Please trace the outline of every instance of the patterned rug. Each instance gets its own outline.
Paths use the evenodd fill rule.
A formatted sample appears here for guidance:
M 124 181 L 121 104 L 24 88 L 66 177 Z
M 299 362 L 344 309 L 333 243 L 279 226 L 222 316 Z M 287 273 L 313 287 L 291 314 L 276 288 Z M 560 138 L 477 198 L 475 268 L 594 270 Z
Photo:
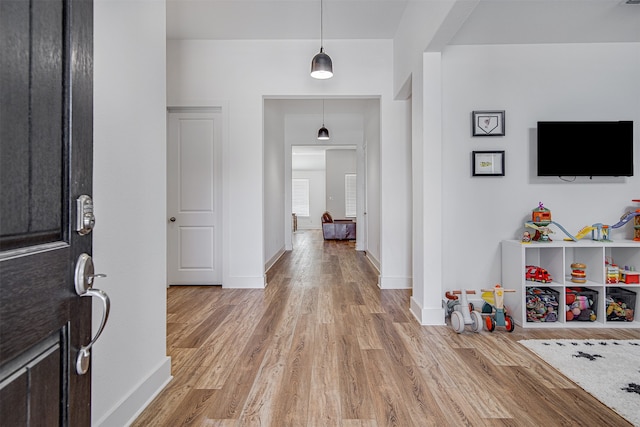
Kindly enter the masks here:
M 640 427 L 640 340 L 521 340 L 520 342 L 581 387 L 635 425 Z

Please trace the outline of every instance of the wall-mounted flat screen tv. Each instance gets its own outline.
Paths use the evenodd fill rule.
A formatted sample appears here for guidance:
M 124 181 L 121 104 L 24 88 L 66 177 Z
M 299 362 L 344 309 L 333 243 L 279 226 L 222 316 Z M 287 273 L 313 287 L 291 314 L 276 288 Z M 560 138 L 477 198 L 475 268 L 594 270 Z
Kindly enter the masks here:
M 537 125 L 537 176 L 634 176 L 633 151 L 633 121 L 539 121 Z

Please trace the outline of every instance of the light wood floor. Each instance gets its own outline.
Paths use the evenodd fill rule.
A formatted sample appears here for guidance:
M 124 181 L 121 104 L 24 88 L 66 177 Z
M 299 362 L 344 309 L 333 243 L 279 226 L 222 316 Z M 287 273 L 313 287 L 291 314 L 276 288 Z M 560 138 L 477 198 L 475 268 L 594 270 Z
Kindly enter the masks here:
M 640 339 L 639 329 L 584 329 L 524 330 L 519 327 L 511 334 L 504 331 L 456 334 L 449 326 L 420 326 L 408 310 L 410 291 L 378 289 L 375 272 L 361 252 L 355 252 L 353 242 L 325 242 L 316 231 L 297 231 L 293 248 L 270 271 L 266 290 L 229 290 L 218 287 L 172 287 L 168 289 L 167 350 L 172 359 L 173 380 L 139 417 L 133 426 L 362 426 L 622 426 L 631 425 L 516 342 L 524 338 L 599 338 Z

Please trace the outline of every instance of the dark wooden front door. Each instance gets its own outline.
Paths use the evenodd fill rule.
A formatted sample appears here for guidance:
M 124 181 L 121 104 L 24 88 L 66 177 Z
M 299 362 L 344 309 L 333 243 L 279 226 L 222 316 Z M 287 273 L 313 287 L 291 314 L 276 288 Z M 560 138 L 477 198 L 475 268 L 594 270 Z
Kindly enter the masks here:
M 0 426 L 57 426 L 90 426 L 90 373 L 78 375 L 74 366 L 78 350 L 91 340 L 91 298 L 79 298 L 74 289 L 74 272 L 76 261 L 82 253 L 91 254 L 91 234 L 80 235 L 76 230 L 76 200 L 81 194 L 92 195 L 92 145 L 93 5 L 91 0 L 0 0 Z

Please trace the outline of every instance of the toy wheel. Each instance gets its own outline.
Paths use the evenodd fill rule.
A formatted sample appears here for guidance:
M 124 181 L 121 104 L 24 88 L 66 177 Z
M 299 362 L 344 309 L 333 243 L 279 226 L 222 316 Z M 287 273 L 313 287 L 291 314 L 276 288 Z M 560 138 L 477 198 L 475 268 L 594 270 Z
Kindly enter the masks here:
M 454 331 L 458 333 L 460 333 L 464 331 L 465 324 L 464 321 L 464 317 L 462 313 L 458 311 L 454 311 L 452 314 L 451 319 L 451 325 Z
M 474 311 L 474 304 L 470 302 L 469 304 L 468 302 L 468 306 L 471 313 L 472 312 Z
M 505 325 L 506 329 L 508 332 L 512 332 L 515 328 L 515 324 L 512 317 L 510 315 L 506 315 L 505 318 Z
M 472 311 L 471 313 L 472 325 L 472 330 L 475 332 L 479 332 L 482 330 L 483 326 L 483 321 L 482 317 L 480 313 L 476 311 Z
M 485 324 L 486 328 L 489 332 L 493 332 L 495 329 L 496 324 L 495 320 L 492 316 L 489 316 L 485 317 Z

